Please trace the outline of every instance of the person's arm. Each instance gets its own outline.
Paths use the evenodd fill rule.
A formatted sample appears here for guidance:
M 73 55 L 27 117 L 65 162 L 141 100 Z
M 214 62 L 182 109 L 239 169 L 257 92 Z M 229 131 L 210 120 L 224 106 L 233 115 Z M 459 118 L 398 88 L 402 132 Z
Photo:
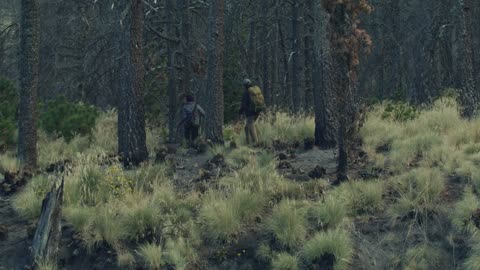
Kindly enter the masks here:
M 196 109 L 197 109 L 201 116 L 204 117 L 206 116 L 206 114 L 203 108 L 199 105 L 197 105 Z

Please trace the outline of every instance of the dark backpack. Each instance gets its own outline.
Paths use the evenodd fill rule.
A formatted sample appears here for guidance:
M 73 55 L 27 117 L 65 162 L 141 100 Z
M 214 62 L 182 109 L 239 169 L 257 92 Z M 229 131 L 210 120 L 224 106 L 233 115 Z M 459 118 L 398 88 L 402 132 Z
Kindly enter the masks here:
M 193 110 L 190 111 L 186 109 L 185 108 L 186 112 L 185 125 L 188 126 L 199 127 L 200 125 L 200 116 L 197 108 L 198 108 L 196 103 L 195 106 L 194 105 Z

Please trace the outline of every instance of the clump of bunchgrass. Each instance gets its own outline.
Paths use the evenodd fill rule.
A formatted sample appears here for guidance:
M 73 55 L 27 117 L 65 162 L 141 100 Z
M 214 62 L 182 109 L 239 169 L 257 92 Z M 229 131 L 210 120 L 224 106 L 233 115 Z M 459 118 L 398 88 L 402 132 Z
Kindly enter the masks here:
M 362 181 L 353 181 L 346 184 L 342 187 L 343 193 L 345 191 L 346 205 L 350 212 L 354 215 L 369 214 L 373 214 L 379 211 L 381 211 L 384 205 L 383 202 L 384 184 L 379 181 L 370 181 L 366 182 Z
M 175 267 L 175 269 L 180 270 L 193 269 L 195 265 L 199 259 L 198 255 L 196 251 L 193 247 L 188 239 L 182 238 L 174 240 L 169 240 L 166 244 L 165 257 L 165 261 L 169 264 Z
M 331 230 L 329 231 L 317 233 L 313 238 L 306 243 L 303 249 L 303 255 L 308 264 L 313 265 L 318 264 L 324 257 L 333 256 L 334 260 L 334 270 L 343 270 L 347 269 L 352 257 L 353 251 L 353 245 L 348 232 L 341 230 Z
M 274 207 L 271 218 L 267 222 L 267 228 L 277 242 L 284 247 L 293 249 L 298 247 L 305 241 L 307 230 L 307 224 L 305 216 L 305 209 L 300 206 L 298 202 L 290 200 L 284 200 Z
M 474 237 L 479 233 L 479 229 L 474 223 L 473 219 L 474 215 L 479 213 L 480 207 L 480 201 L 474 193 L 471 187 L 467 187 L 465 190 L 464 195 L 462 200 L 456 203 L 455 207 L 451 215 L 452 222 L 455 227 L 458 231 L 467 233 Z
M 7 153 L 0 155 L 0 174 L 4 174 L 6 172 L 18 172 L 20 168 L 18 161 L 14 155 L 10 153 Z
M 165 263 L 163 259 L 163 250 L 161 246 L 156 244 L 143 244 L 145 245 L 141 245 L 138 252 L 143 259 L 147 268 L 151 270 L 161 270 Z
M 200 217 L 204 225 L 206 237 L 213 240 L 230 241 L 241 231 L 243 226 L 251 223 L 263 212 L 266 201 L 261 193 L 253 193 L 247 190 L 240 190 L 242 189 L 234 191 L 229 197 L 218 193 L 210 193 L 203 206 L 200 212 Z
M 278 254 L 274 257 L 274 258 L 272 262 L 272 269 L 275 270 L 297 270 L 299 269 L 299 265 L 298 258 L 289 254 L 285 252 Z
M 415 216 L 415 217 L 429 215 L 434 213 L 438 213 L 441 209 L 441 195 L 445 188 L 444 174 L 439 169 L 433 168 L 418 168 L 398 177 L 393 185 L 395 189 L 398 193 L 399 197 L 393 206 L 389 210 L 390 215 L 394 218 L 400 217 Z
M 410 249 L 406 252 L 405 259 L 405 270 L 428 269 L 440 269 L 444 265 L 442 260 L 445 256 L 444 252 L 439 248 L 427 243 L 423 243 Z
M 307 213 L 307 217 L 310 222 L 314 227 L 318 229 L 335 228 L 342 224 L 345 219 L 347 215 L 347 208 L 343 199 L 337 196 L 327 195 L 323 201 L 314 203 L 309 207 Z
M 25 218 L 29 220 L 34 220 L 40 217 L 42 205 L 42 202 L 48 192 L 49 192 L 53 185 L 53 180 L 45 175 L 39 175 L 32 178 L 27 186 L 18 194 L 14 197 L 13 202 L 13 206 L 18 213 Z

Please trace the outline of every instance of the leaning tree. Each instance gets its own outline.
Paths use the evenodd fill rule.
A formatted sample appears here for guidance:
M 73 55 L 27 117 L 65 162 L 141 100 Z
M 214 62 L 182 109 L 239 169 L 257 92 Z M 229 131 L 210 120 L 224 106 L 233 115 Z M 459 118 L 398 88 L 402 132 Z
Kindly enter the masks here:
M 337 176 L 339 182 L 348 179 L 347 175 L 349 150 L 354 135 L 356 119 L 358 116 L 358 101 L 356 98 L 356 86 L 358 75 L 357 69 L 360 62 L 360 55 L 362 51 L 366 52 L 370 50 L 372 43 L 370 36 L 358 26 L 360 13 L 370 13 L 373 9 L 367 0 L 323 0 L 322 4 L 325 10 L 330 14 L 329 25 L 329 33 L 328 37 L 334 64 L 333 79 L 333 89 L 336 95 L 338 124 L 338 128 L 337 141 L 339 149 L 339 156 Z

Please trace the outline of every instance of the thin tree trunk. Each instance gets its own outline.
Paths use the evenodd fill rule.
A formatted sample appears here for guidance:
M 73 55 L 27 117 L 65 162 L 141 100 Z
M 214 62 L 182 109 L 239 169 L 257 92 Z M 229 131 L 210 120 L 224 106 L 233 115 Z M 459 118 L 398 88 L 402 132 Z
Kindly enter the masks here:
M 38 85 L 39 63 L 39 13 L 38 15 L 39 5 L 38 0 L 22 0 L 21 5 L 21 18 L 20 57 L 20 83 L 21 87 L 20 92 L 19 121 L 18 158 L 22 166 L 24 171 L 33 171 L 37 166 L 37 131 L 36 127 L 37 117 L 37 91 Z
M 124 34 L 120 38 L 120 55 L 122 55 L 121 72 L 119 88 L 118 129 L 118 141 L 119 153 L 123 160 L 125 166 L 136 165 L 148 159 L 148 153 L 146 145 L 145 119 L 144 102 L 144 74 L 143 41 L 143 25 L 144 21 L 143 0 L 122 0 L 119 6 L 121 14 L 127 11 L 126 18 L 123 22 L 123 30 Z
M 473 48 L 472 31 L 472 17 L 471 13 L 473 7 L 470 0 L 460 0 L 462 5 L 462 15 L 461 19 L 462 23 L 463 55 L 463 60 L 462 67 L 464 76 L 463 81 L 463 87 L 460 99 L 463 106 L 463 115 L 468 118 L 473 117 L 474 113 L 477 108 L 479 100 L 479 92 L 476 86 L 474 64 L 475 62 L 474 57 L 475 57 Z
M 224 112 L 223 74 L 225 41 L 224 30 L 225 8 L 225 0 L 212 0 L 210 4 L 208 47 L 208 60 L 207 83 L 206 89 L 210 104 L 207 108 L 207 127 L 206 131 L 207 139 L 210 139 L 213 143 L 222 144 L 224 143 L 223 134 Z
M 299 63 L 300 61 L 300 33 L 299 26 L 300 22 L 299 9 L 300 5 L 299 0 L 293 0 L 292 7 L 292 85 L 291 92 L 292 90 L 293 112 L 298 114 L 301 110 L 301 100 L 300 73 L 299 69 L 300 69 Z
M 271 105 L 271 83 L 269 75 L 269 47 L 271 46 L 270 39 L 267 38 L 269 25 L 268 14 L 268 0 L 262 0 L 262 11 L 263 15 L 262 20 L 262 37 L 264 41 L 262 45 L 262 85 L 263 90 L 265 97 L 266 105 L 269 106 Z
M 171 41 L 167 41 L 167 45 L 168 59 L 167 63 L 168 75 L 168 85 L 169 107 L 168 115 L 169 121 L 169 142 L 173 144 L 176 140 L 177 134 L 177 119 L 176 115 L 177 109 L 177 83 L 175 63 L 175 50 L 176 44 Z M 166 0 L 167 26 L 167 32 L 170 38 L 175 35 L 175 25 L 174 18 L 173 14 L 175 10 L 173 0 Z

